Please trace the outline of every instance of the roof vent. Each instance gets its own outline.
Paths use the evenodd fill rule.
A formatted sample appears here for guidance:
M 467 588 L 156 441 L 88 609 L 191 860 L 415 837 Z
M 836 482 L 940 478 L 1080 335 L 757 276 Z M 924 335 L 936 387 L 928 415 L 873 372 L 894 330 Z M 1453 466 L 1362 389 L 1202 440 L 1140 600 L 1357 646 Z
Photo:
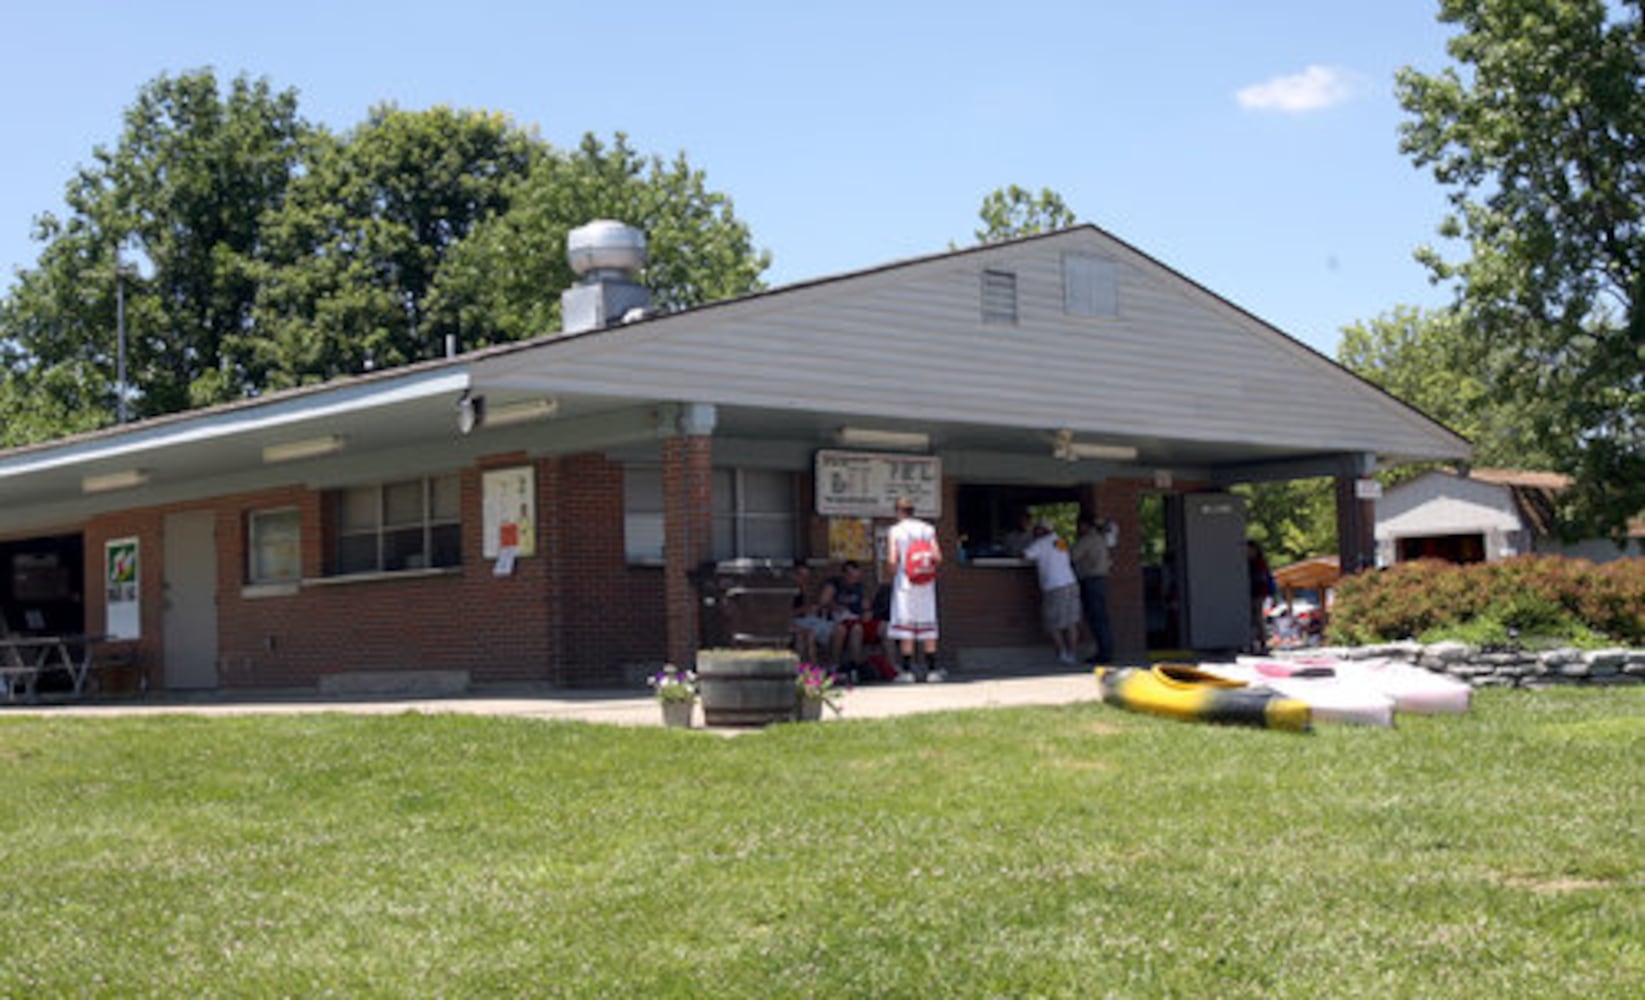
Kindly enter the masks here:
M 636 281 L 637 274 L 647 263 L 646 241 L 642 231 L 613 220 L 596 220 L 567 233 L 567 249 L 569 264 L 580 279 L 580 283 L 562 293 L 563 332 L 571 333 L 603 328 L 622 321 L 637 309 L 643 313 L 650 308 L 650 293 Z

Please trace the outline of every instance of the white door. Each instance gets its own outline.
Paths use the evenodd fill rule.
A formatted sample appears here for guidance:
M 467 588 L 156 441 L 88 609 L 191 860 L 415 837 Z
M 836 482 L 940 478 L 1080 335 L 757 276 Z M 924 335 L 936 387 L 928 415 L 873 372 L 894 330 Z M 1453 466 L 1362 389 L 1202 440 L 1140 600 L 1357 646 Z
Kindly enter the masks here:
M 164 521 L 164 631 L 163 642 L 164 686 L 168 689 L 199 689 L 217 687 L 218 632 L 216 598 L 217 574 L 216 567 L 215 514 L 210 511 L 193 511 L 167 515 Z

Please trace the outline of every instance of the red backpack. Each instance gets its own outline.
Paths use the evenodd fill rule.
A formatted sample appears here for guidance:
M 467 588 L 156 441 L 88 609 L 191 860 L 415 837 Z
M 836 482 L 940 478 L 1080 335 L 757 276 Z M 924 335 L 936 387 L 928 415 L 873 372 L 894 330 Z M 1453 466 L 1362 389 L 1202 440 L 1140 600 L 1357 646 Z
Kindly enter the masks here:
M 904 556 L 904 573 L 910 584 L 923 585 L 931 583 L 935 580 L 937 572 L 937 549 L 931 539 L 919 538 L 910 543 Z

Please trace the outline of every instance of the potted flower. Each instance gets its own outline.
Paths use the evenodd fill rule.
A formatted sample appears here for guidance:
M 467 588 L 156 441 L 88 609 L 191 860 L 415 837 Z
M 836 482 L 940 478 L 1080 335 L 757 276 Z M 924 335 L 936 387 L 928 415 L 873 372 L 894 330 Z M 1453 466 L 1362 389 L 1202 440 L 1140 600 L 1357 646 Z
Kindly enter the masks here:
M 648 679 L 661 708 L 665 726 L 690 728 L 698 691 L 696 674 L 689 670 L 681 670 L 673 664 L 665 664 L 662 670 Z
M 798 718 L 802 721 L 819 721 L 824 704 L 838 715 L 841 711 L 840 699 L 843 692 L 836 674 L 822 666 L 809 663 L 800 663 L 796 672 L 796 705 Z

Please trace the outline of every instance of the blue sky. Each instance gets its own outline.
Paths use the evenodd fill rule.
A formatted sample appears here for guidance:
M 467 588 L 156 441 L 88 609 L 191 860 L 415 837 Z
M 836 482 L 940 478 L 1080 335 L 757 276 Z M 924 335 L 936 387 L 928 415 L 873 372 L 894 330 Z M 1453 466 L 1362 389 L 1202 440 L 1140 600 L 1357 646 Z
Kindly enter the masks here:
M 1442 190 L 1398 152 L 1393 73 L 1406 64 L 1430 72 L 1447 65 L 1436 0 L 1182 0 L 997 3 L 836 0 L 829 4 L 510 2 L 130 2 L 62 1 L 11 5 L 0 25 L 0 133 L 8 137 L 0 199 L 0 274 L 9 288 L 14 270 L 36 262 L 30 221 L 42 211 L 61 212 L 63 186 L 99 143 L 112 146 L 139 87 L 156 76 L 212 66 L 224 80 L 244 72 L 299 91 L 303 116 L 341 131 L 382 101 L 413 109 L 439 104 L 501 111 L 558 146 L 573 146 L 584 132 L 627 132 L 636 149 L 671 156 L 682 149 L 773 254 L 772 285 L 823 276 L 970 243 L 983 195 L 1007 184 L 1056 189 L 1076 212 L 1325 353 L 1334 354 L 1341 327 L 1405 304 L 1437 305 L 1449 298 L 1412 259 L 1413 248 L 1431 240 L 1445 207 Z

